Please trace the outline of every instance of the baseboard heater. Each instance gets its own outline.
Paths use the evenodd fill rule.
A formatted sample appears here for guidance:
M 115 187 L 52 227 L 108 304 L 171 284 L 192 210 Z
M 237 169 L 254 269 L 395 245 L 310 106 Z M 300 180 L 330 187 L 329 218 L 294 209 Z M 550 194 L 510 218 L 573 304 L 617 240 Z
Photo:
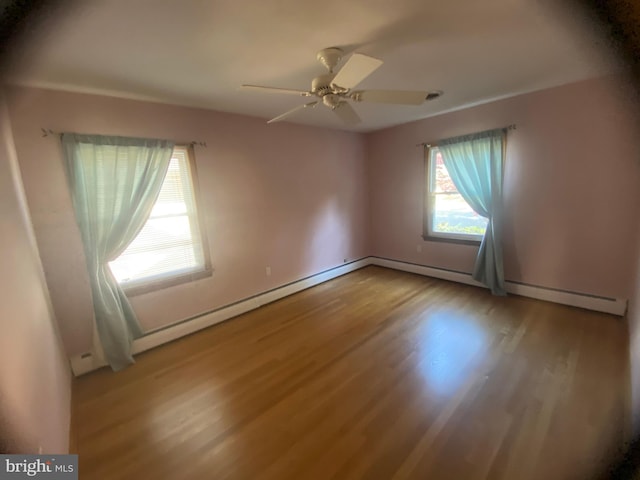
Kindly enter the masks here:
M 622 316 L 626 313 L 627 305 L 627 299 L 618 299 L 592 295 L 509 281 L 505 281 L 507 293 L 541 300 Z M 369 257 L 371 264 L 431 277 L 453 281 L 483 288 L 488 288 L 473 279 L 470 274 L 466 273 L 395 260 L 379 257 Z
M 237 316 L 298 292 L 364 267 L 370 264 L 370 258 L 366 257 L 321 272 L 273 289 L 180 321 L 164 327 L 151 331 L 143 337 L 134 340 L 132 349 L 134 355 L 169 342 Z M 89 353 L 71 357 L 71 365 L 74 375 L 79 376 L 107 365 L 101 355 Z
M 374 265 L 485 288 L 485 286 L 472 279 L 471 274 L 378 257 L 366 257 L 327 270 L 236 302 L 152 331 L 143 337 L 134 341 L 133 348 L 134 355 L 169 342 L 237 316 L 298 292 L 367 266 Z M 506 282 L 506 288 L 509 293 L 536 299 L 622 316 L 626 313 L 627 300 L 594 296 L 513 282 Z M 102 356 L 90 352 L 75 356 L 70 359 L 73 374 L 79 376 L 107 365 Z

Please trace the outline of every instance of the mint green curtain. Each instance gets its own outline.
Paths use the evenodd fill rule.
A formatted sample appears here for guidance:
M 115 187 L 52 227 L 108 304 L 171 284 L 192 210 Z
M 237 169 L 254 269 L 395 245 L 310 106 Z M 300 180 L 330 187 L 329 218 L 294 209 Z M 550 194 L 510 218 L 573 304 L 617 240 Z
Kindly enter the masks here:
M 487 229 L 480 245 L 472 277 L 476 280 L 488 286 L 494 295 L 505 295 L 503 256 L 502 247 L 502 195 L 504 147 L 506 133 L 503 128 L 444 140 L 438 144 L 445 165 L 458 191 L 476 213 L 488 219 Z
M 131 346 L 133 339 L 143 335 L 143 331 L 124 293 L 112 275 L 108 262 L 118 257 L 138 234 L 148 218 L 159 193 L 168 168 L 174 143 L 163 140 L 141 139 L 92 135 L 62 134 L 62 142 L 69 184 L 76 216 L 83 242 L 90 282 L 97 330 L 107 361 L 114 370 L 119 370 L 132 363 Z

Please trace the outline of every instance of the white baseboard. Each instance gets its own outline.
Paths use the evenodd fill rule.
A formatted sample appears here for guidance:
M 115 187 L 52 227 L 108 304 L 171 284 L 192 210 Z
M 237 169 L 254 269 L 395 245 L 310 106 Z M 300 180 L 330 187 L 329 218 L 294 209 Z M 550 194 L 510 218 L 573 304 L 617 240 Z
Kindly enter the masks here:
M 134 355 L 161 345 L 250 311 L 272 302 L 327 281 L 364 267 L 370 264 L 370 259 L 368 257 L 343 265 L 328 270 L 229 305 L 181 322 L 151 332 L 133 342 L 132 352 Z M 72 370 L 76 377 L 107 365 L 105 361 L 97 354 L 88 353 L 70 358 Z
M 508 293 L 551 302 L 622 316 L 626 313 L 627 300 L 601 297 L 559 290 L 507 281 L 505 286 Z M 387 259 L 375 257 L 370 257 L 370 264 L 418 274 L 486 288 L 483 284 L 476 281 L 469 274 Z
M 482 284 L 472 279 L 470 274 L 376 257 L 367 257 L 291 283 L 181 322 L 151 332 L 133 343 L 133 354 L 137 354 L 237 316 L 303 290 L 351 272 L 369 265 L 374 265 L 485 288 Z M 599 297 L 510 282 L 506 282 L 506 288 L 509 293 L 536 299 L 622 316 L 626 313 L 627 300 Z M 72 357 L 70 361 L 73 373 L 78 376 L 105 366 L 106 362 L 98 355 L 88 353 L 83 355 Z
M 482 284 L 472 279 L 471 275 L 459 272 L 404 262 L 377 257 L 369 257 L 371 265 L 375 265 L 393 269 L 417 274 L 430 277 L 452 281 L 465 284 L 487 288 Z

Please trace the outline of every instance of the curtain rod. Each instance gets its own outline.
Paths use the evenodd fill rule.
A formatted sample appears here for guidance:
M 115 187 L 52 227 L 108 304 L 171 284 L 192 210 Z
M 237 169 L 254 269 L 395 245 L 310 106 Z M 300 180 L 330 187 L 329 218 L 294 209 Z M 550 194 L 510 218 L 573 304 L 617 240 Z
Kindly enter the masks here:
M 50 129 L 46 129 L 41 127 L 42 135 L 42 137 L 55 136 L 60 136 L 64 133 L 60 132 L 57 132 Z M 207 143 L 203 141 L 192 141 L 188 142 L 175 142 L 176 144 L 181 145 L 200 146 L 207 147 Z
M 431 146 L 431 144 L 436 144 L 439 142 L 437 141 L 434 141 L 430 142 L 424 142 L 416 144 L 416 147 L 420 147 Z M 506 130 L 516 130 L 516 124 L 511 124 L 503 128 L 502 126 L 502 128 Z M 480 132 L 474 132 L 477 133 L 482 133 Z M 461 135 L 459 136 L 463 136 L 465 135 Z

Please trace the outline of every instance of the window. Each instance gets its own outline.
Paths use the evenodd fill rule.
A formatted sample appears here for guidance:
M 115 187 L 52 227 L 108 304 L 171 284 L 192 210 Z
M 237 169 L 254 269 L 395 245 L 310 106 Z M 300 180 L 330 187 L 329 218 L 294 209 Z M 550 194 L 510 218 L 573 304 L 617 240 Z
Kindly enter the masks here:
M 175 146 L 168 170 L 158 197 L 148 220 L 137 236 L 120 256 L 109 264 L 114 276 L 128 294 L 140 293 L 205 276 L 210 270 L 205 241 L 200 227 L 194 188 L 195 171 L 190 149 L 184 146 Z
M 443 161 L 441 153 L 438 148 L 433 146 L 428 149 L 427 160 L 427 184 L 425 230 L 425 239 L 436 240 L 448 240 L 477 242 L 481 241 L 486 229 L 488 220 L 475 212 L 464 199 L 455 186 Z

